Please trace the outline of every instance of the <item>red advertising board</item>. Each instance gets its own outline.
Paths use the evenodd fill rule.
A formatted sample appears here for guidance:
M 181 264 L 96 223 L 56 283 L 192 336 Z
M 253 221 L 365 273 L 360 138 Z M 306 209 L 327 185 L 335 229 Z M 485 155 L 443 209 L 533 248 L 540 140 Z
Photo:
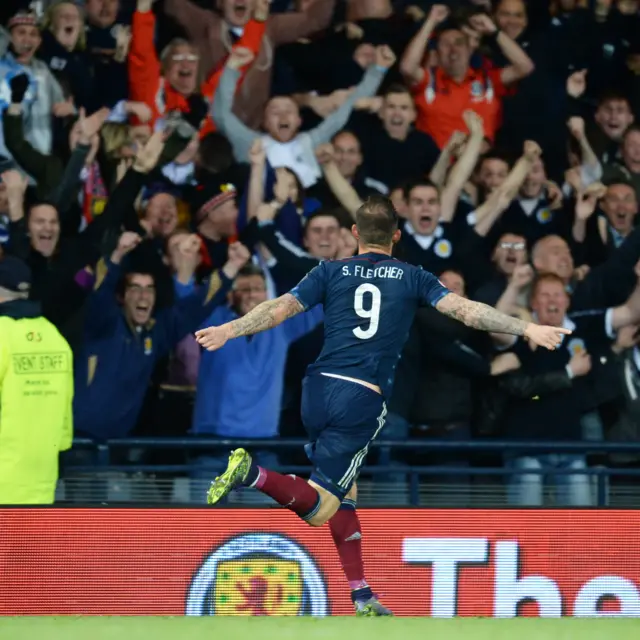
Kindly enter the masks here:
M 343 615 L 352 613 L 348 587 L 340 567 L 328 528 L 310 528 L 288 511 L 257 509 L 25 509 L 0 509 L 0 614 L 269 615 Z M 469 510 L 364 510 L 360 512 L 367 577 L 376 594 L 399 615 L 448 617 L 452 615 L 513 617 L 517 615 L 568 616 L 618 615 L 640 616 L 640 511 Z

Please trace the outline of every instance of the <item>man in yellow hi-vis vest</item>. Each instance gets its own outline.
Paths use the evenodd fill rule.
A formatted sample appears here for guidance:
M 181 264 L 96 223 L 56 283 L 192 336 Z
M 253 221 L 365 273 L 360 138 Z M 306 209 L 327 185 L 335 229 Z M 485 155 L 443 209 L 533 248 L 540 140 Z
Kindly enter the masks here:
M 58 453 L 71 447 L 72 435 L 73 366 L 71 349 L 54 325 L 41 316 L 38 303 L 27 300 L 31 277 L 29 268 L 16 257 L 0 257 L 0 504 L 53 504 L 58 474 Z

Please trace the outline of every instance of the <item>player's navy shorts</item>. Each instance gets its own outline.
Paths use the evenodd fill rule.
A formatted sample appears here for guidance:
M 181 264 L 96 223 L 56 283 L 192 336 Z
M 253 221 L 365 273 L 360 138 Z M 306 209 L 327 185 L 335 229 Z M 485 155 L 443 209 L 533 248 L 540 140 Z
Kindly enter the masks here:
M 305 378 L 303 383 L 302 406 L 302 419 L 310 440 L 305 449 L 314 466 L 311 479 L 341 500 L 347 494 L 357 477 L 370 445 L 384 425 L 387 409 L 382 395 L 360 384 L 319 374 L 315 374 Z

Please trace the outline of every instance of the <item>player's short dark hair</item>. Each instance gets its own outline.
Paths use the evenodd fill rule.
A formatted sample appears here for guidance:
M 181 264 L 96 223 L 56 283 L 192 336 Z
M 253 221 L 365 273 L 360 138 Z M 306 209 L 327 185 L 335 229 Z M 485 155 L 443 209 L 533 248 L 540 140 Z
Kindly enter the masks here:
M 373 195 L 368 197 L 356 212 L 355 219 L 360 241 L 363 245 L 387 246 L 392 243 L 393 236 L 398 228 L 398 216 L 390 199 L 381 195 Z

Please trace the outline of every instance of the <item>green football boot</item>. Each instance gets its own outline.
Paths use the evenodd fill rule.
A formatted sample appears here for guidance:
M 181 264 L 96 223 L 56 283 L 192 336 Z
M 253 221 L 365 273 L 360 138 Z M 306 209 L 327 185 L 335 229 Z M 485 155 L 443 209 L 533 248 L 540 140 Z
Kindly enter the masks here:
M 212 482 L 207 494 L 207 504 L 212 505 L 217 503 L 245 481 L 251 466 L 252 459 L 250 454 L 245 450 L 241 448 L 231 452 L 226 471 Z

